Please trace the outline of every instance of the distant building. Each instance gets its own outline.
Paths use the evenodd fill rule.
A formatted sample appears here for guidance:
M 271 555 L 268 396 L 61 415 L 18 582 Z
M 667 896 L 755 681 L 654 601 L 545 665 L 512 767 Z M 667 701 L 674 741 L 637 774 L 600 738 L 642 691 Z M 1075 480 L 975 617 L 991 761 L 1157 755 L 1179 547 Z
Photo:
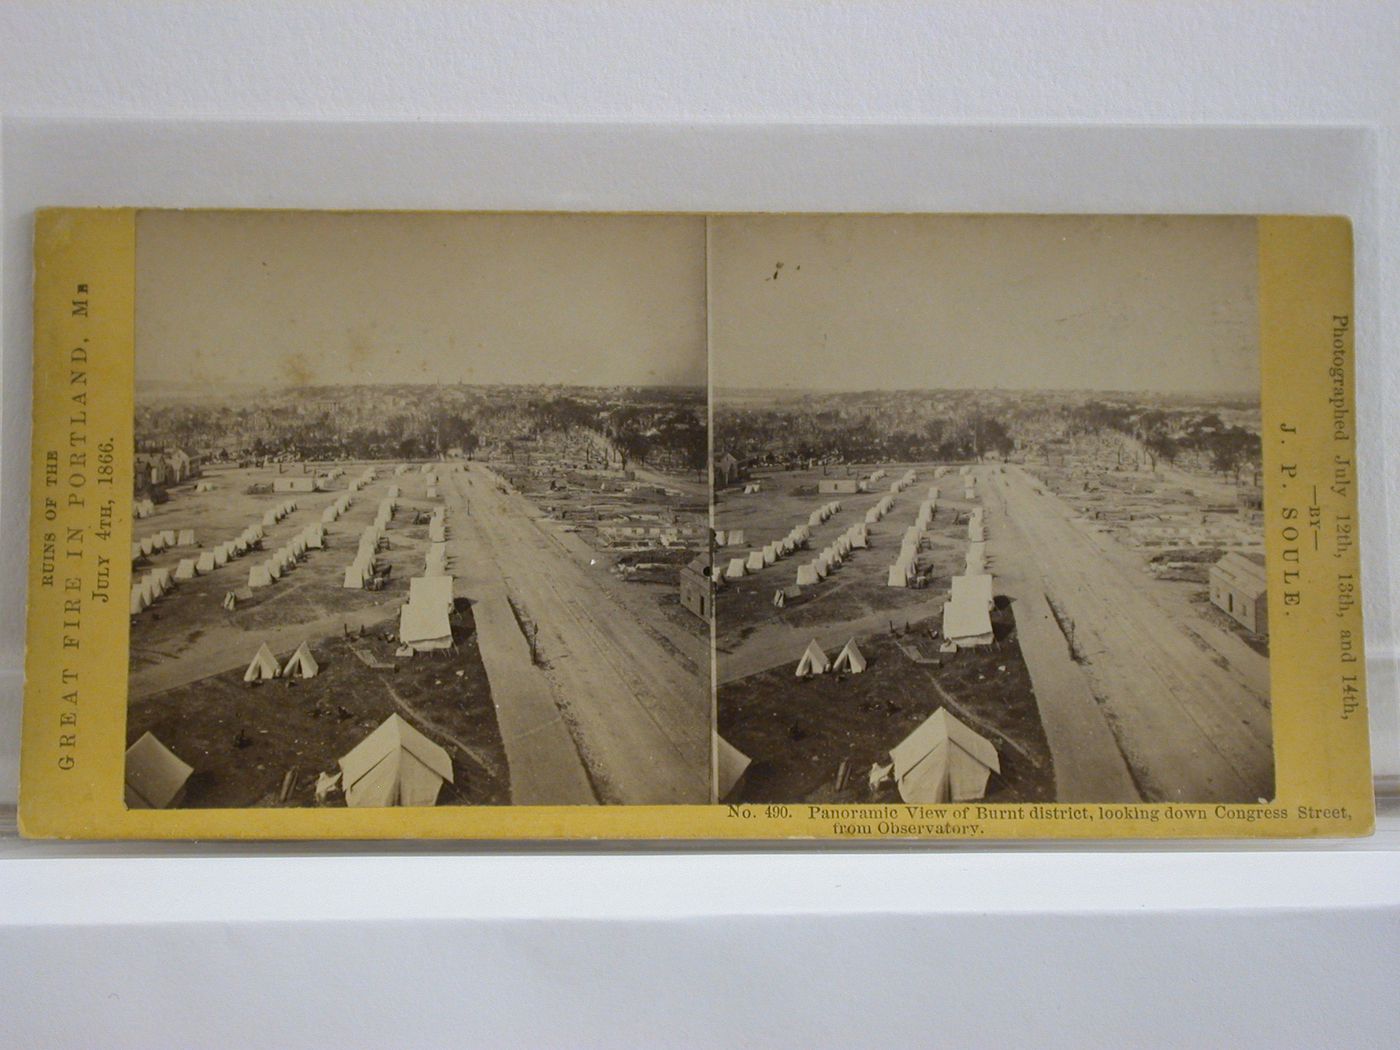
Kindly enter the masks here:
M 1213 604 L 1224 611 L 1249 630 L 1261 635 L 1268 634 L 1267 601 L 1267 578 L 1262 557 L 1232 552 L 1223 556 L 1209 571 L 1210 598 Z
M 312 475 L 281 477 L 274 479 L 273 492 L 312 492 L 317 490 L 316 480 Z
M 739 474 L 739 462 L 732 454 L 726 452 L 714 460 L 715 484 L 720 485 L 728 485 L 738 480 Z
M 702 619 L 708 621 L 713 613 L 712 563 L 709 554 L 700 554 L 681 569 L 679 579 L 679 596 L 680 604 Z
M 819 494 L 853 494 L 860 491 L 858 478 L 824 478 L 819 480 L 818 486 Z
M 1249 520 L 1262 520 L 1264 501 L 1263 490 L 1262 486 L 1251 484 L 1242 484 L 1236 491 L 1236 505 L 1239 512 Z

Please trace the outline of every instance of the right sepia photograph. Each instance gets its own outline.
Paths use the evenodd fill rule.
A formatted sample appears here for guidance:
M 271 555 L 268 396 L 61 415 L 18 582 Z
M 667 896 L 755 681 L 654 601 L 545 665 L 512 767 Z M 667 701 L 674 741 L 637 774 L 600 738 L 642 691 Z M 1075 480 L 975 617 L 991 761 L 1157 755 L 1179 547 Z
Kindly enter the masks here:
M 1257 220 L 1237 216 L 733 215 L 708 220 L 708 278 L 712 436 L 718 800 L 733 803 L 1263 802 L 1274 797 L 1261 455 Z

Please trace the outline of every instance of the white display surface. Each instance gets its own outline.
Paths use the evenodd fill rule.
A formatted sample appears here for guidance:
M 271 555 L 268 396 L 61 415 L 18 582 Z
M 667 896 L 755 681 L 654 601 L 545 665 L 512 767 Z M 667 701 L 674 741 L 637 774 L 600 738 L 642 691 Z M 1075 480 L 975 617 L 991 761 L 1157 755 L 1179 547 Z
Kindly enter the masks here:
M 342 207 L 1032 210 L 1337 211 L 1357 220 L 1358 367 L 1367 628 L 1378 772 L 1399 775 L 1391 553 L 1399 549 L 1397 310 L 1392 292 L 1400 269 L 1400 21 L 1382 4 L 748 4 L 206 4 L 10 4 L 0 10 L 0 206 L 3 210 L 3 413 L 0 436 L 0 805 L 15 797 L 28 440 L 28 215 L 38 203 Z M 1038 1045 L 1393 1045 L 1400 905 L 1395 813 L 1382 811 L 1382 835 L 1346 849 L 1057 851 L 585 856 L 329 851 L 173 848 L 144 851 L 6 843 L 0 853 L 0 1024 L 8 1045 L 196 1046 L 263 1045 L 985 1045 L 1032 1035 Z

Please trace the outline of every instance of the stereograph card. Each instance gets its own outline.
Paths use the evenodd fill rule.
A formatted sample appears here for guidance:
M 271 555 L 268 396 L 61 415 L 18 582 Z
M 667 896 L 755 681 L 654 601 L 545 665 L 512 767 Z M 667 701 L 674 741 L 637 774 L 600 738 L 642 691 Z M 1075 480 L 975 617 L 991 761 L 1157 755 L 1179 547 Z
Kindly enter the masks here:
M 503 213 L 54 209 L 36 215 L 34 391 L 28 642 L 20 818 L 25 835 L 69 838 L 864 839 L 874 840 L 1228 838 L 1367 835 L 1373 820 L 1362 643 L 1356 496 L 1351 225 L 1345 218 L 1230 215 Z

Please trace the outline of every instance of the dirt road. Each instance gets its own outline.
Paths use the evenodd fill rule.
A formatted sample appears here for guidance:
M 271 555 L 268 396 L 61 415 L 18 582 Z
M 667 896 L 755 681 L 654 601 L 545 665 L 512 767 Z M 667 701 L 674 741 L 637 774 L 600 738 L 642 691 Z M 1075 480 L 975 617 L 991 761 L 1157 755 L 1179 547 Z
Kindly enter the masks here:
M 1056 800 L 1060 802 L 1133 802 L 1142 800 L 1125 759 L 1083 667 L 1075 662 L 1046 598 L 1045 585 L 1028 539 L 1007 515 L 1001 489 L 992 476 L 983 473 L 980 487 L 984 500 L 989 568 L 994 575 L 996 593 L 1011 599 L 1020 649 L 1032 684 L 1042 725 L 1054 764 Z
M 490 473 L 474 463 L 464 473 L 448 473 L 444 494 L 449 501 L 449 522 L 466 545 L 461 551 L 470 580 L 487 581 L 497 572 L 509 596 L 536 628 L 538 647 L 557 706 L 575 729 L 575 739 L 601 801 L 635 804 L 702 803 L 709 801 L 710 697 L 707 682 L 665 648 L 591 576 L 590 567 L 579 563 L 535 521 L 538 512 L 524 497 L 499 490 Z M 484 657 L 489 639 L 480 638 Z
M 1077 652 L 1146 798 L 1163 801 L 1252 801 L 1273 796 L 1273 760 L 1269 713 L 1265 698 L 1257 691 L 1256 668 L 1239 669 L 1203 644 L 1194 626 L 1147 595 L 1152 582 L 1145 574 L 1130 575 L 1116 559 L 1109 558 L 1061 500 L 1038 489 L 1034 481 L 1017 467 L 1007 466 L 1005 473 L 985 478 L 990 500 L 999 502 L 1027 544 L 1021 565 L 1034 565 L 1069 628 Z

